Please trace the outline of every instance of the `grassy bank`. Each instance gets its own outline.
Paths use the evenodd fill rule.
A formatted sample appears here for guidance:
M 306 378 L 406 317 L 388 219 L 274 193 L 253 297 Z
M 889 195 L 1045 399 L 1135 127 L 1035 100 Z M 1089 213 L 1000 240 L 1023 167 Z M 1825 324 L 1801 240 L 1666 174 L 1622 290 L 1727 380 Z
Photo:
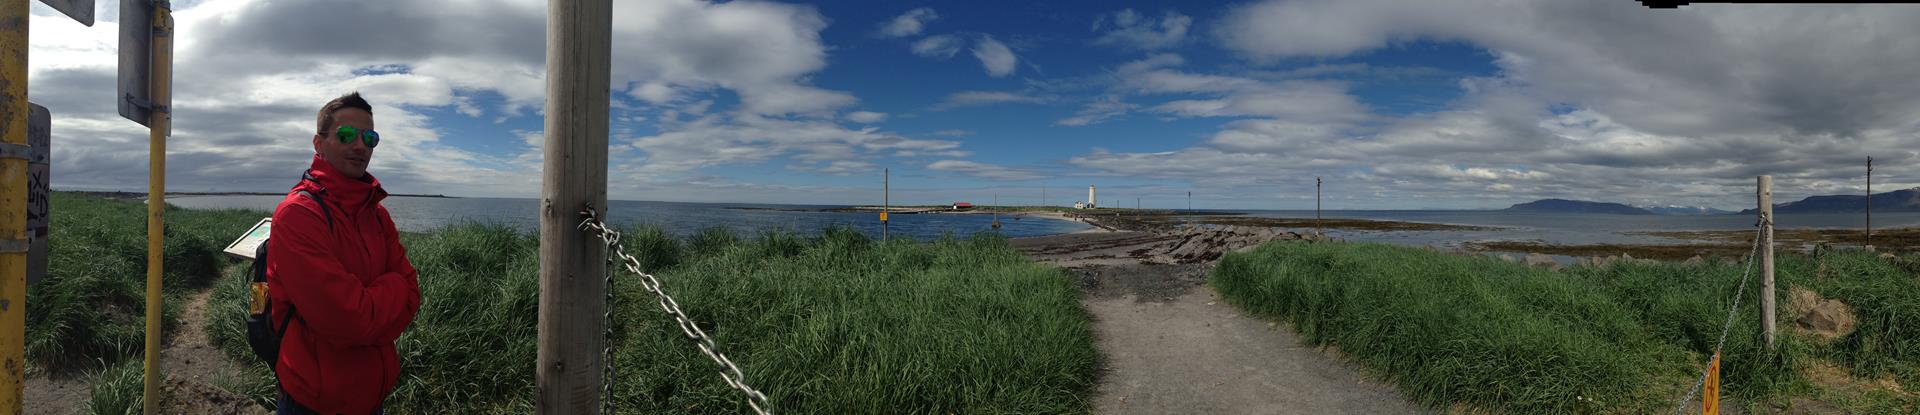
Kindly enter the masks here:
M 112 201 L 96 197 L 55 191 L 50 199 L 49 268 L 45 278 L 28 286 L 26 350 L 30 371 L 64 375 L 101 369 L 128 358 L 137 358 L 143 349 L 147 250 L 146 206 L 140 202 Z M 163 290 L 167 298 L 162 316 L 171 327 L 184 294 L 207 287 L 223 266 L 233 261 L 218 251 L 265 214 L 259 212 L 170 209 L 166 210 L 165 272 Z
M 852 231 L 830 230 L 812 238 L 774 232 L 744 239 L 716 229 L 681 240 L 649 227 L 634 228 L 623 241 L 668 290 L 783 413 L 1051 413 L 1087 411 L 1096 357 L 1087 316 L 1077 307 L 1076 292 L 1061 270 L 1027 261 L 998 237 L 880 244 Z M 388 404 L 390 412 L 525 413 L 532 407 L 538 295 L 536 239 L 499 226 L 465 225 L 402 237 L 421 276 L 424 302 L 414 325 L 399 341 L 404 376 Z M 620 274 L 616 331 L 617 403 L 623 413 L 704 413 L 745 411 L 740 394 L 725 387 L 713 366 L 678 330 L 631 274 Z M 224 278 L 214 291 L 209 337 L 239 360 L 253 365 L 239 322 L 246 296 L 238 278 Z M 255 380 L 235 382 L 248 394 L 265 400 L 272 385 Z
M 1445 255 L 1419 249 L 1372 244 L 1319 244 L 1279 243 L 1224 258 L 1210 280 L 1229 301 L 1256 314 L 1290 321 L 1308 342 L 1332 346 L 1396 386 L 1411 399 L 1436 408 L 1482 408 L 1516 412 L 1668 412 L 1691 385 L 1718 335 L 1743 268 L 1714 261 L 1697 264 L 1628 264 L 1549 271 L 1488 258 Z M 1914 385 L 1920 335 L 1920 279 L 1892 262 L 1858 251 L 1780 257 L 1777 275 L 1783 299 L 1789 287 L 1803 287 L 1851 305 L 1861 322 L 1856 332 L 1829 343 L 1784 330 L 1778 348 L 1769 352 L 1759 336 L 1757 301 L 1750 293 L 1744 300 L 1724 350 L 1723 382 L 1727 395 L 1755 405 L 1780 407 L 1805 397 L 1861 412 L 1912 412 L 1920 399 L 1897 388 L 1849 388 L 1805 375 L 1811 370 L 1833 364 L 1849 369 L 1843 376 Z M 1782 311 L 1782 327 L 1791 326 L 1792 314 Z

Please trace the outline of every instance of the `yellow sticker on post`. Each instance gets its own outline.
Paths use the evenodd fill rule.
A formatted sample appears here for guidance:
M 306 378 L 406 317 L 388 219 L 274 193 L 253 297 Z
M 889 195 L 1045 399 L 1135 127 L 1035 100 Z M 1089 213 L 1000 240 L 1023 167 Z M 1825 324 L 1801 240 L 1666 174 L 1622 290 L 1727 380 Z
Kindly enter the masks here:
M 1720 363 L 1720 355 L 1717 351 L 1710 361 L 1709 367 L 1703 389 L 1702 400 L 1702 413 L 1705 415 L 1719 415 L 1719 391 L 1720 377 L 1719 373 Z
M 879 219 L 879 220 L 883 222 L 888 221 L 888 212 L 882 211 L 884 212 L 880 212 Z

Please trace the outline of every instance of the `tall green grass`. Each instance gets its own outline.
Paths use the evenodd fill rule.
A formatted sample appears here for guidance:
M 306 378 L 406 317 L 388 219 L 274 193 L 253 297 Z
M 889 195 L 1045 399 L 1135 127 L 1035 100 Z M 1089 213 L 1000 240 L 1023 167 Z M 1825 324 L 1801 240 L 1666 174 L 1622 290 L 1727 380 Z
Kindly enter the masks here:
M 89 382 L 91 387 L 86 405 L 87 413 L 97 415 L 132 415 L 142 413 L 144 404 L 144 390 L 143 365 L 138 361 L 129 360 L 114 364 L 103 369 L 92 375 Z
M 100 369 L 141 352 L 143 348 L 147 249 L 145 205 L 137 201 L 113 201 L 94 196 L 57 192 L 51 194 L 48 275 L 28 287 L 26 354 L 33 370 L 61 373 Z M 231 260 L 219 252 L 225 244 L 266 214 L 256 212 L 189 210 L 169 207 L 166 212 L 164 288 L 163 319 L 171 329 L 184 294 L 207 286 Z
M 1210 280 L 1230 302 L 1258 314 L 1289 320 L 1311 343 L 1333 345 L 1394 384 L 1415 400 L 1440 409 L 1458 404 L 1514 412 L 1644 412 L 1670 410 L 1693 383 L 1718 340 L 1745 263 L 1627 263 L 1597 267 L 1576 267 L 1557 272 L 1486 258 L 1447 255 L 1411 248 L 1371 244 L 1318 244 L 1280 243 L 1224 258 Z M 1788 286 L 1803 286 L 1852 304 L 1861 321 L 1858 331 L 1829 345 L 1785 333 L 1792 317 L 1782 313 L 1782 334 L 1773 350 L 1760 337 L 1757 275 L 1750 280 L 1723 349 L 1723 387 L 1728 395 L 1758 402 L 1807 394 L 1811 386 L 1799 373 L 1808 359 L 1830 356 L 1851 364 L 1857 373 L 1911 376 L 1920 339 L 1911 335 L 1920 323 L 1920 279 L 1868 253 L 1850 252 L 1811 256 L 1781 255 L 1776 276 L 1783 300 Z M 1824 261 L 1827 278 L 1813 276 Z
M 814 238 L 773 232 L 745 238 L 714 228 L 681 241 L 651 226 L 628 230 L 622 246 L 660 279 L 679 303 L 783 413 L 1085 413 L 1096 359 L 1087 315 L 1077 307 L 1077 293 L 1061 270 L 1028 261 L 997 237 L 880 244 L 849 230 L 829 230 Z M 501 226 L 463 225 L 402 237 L 422 280 L 423 306 L 413 326 L 399 341 L 404 378 L 386 405 L 393 412 L 525 413 L 531 410 L 538 306 L 536 239 Z M 631 274 L 620 273 L 615 331 L 616 403 L 622 412 L 649 413 L 744 412 L 743 396 L 725 387 L 712 363 L 685 338 Z M 211 337 L 238 360 L 254 365 L 239 322 L 247 294 L 237 278 L 227 278 L 215 287 Z
M 1661 344 L 1642 332 L 1633 315 L 1579 282 L 1489 258 L 1441 256 L 1417 249 L 1371 244 L 1269 244 L 1249 253 L 1228 255 L 1218 265 L 1210 281 L 1230 302 L 1258 314 L 1289 319 L 1308 342 L 1332 345 L 1399 386 L 1403 393 L 1417 402 L 1443 408 L 1457 404 L 1527 413 L 1591 412 L 1621 406 L 1642 407 L 1684 381 L 1688 356 L 1677 348 Z
M 1821 345 L 1814 351 L 1851 369 L 1856 375 L 1868 377 L 1893 375 L 1910 390 L 1920 385 L 1920 267 L 1914 262 L 1920 258 L 1912 255 L 1896 260 L 1883 259 L 1874 253 L 1857 250 L 1823 250 L 1811 256 L 1794 255 L 1782 258 L 1777 266 L 1782 286 L 1799 286 L 1809 288 L 1825 297 L 1839 300 L 1849 305 L 1859 322 L 1855 331 L 1827 345 Z M 1781 318 L 1790 325 L 1789 317 Z

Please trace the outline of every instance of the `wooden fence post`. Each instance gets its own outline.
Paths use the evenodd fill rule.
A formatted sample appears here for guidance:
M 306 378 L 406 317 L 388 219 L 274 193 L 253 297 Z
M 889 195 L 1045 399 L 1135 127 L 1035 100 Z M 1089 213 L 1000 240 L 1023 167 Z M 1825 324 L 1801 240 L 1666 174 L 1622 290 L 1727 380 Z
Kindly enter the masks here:
M 1773 245 L 1773 233 L 1774 217 L 1771 199 L 1771 176 L 1763 175 L 1758 177 L 1758 199 L 1761 229 L 1759 236 L 1762 284 L 1761 291 L 1762 322 L 1764 337 L 1769 349 L 1774 348 L 1776 333 L 1775 321 L 1776 323 Z
M 609 340 L 605 333 L 606 282 L 605 242 L 580 228 L 580 210 L 591 207 L 603 221 L 607 216 L 607 183 L 611 17 L 611 0 L 549 0 L 547 22 L 545 133 L 542 200 L 540 208 L 539 283 L 536 376 L 536 412 L 540 414 L 594 414 L 602 409 L 603 347 Z

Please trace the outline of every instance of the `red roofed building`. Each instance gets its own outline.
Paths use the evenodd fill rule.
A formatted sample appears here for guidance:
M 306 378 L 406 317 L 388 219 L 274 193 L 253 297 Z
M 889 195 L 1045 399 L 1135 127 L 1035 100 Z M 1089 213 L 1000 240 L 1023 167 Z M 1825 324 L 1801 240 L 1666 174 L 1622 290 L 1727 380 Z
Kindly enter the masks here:
M 965 210 L 972 209 L 973 205 L 968 202 L 956 202 L 952 204 L 952 210 Z

